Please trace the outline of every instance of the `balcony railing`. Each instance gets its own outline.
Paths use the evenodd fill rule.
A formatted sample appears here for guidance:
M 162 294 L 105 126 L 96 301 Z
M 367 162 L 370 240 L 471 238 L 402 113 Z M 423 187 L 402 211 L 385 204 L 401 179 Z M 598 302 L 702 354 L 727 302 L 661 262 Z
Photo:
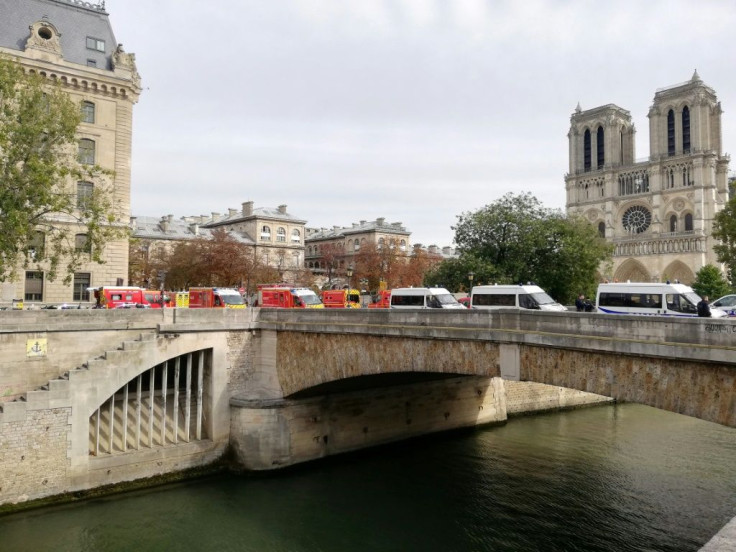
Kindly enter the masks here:
M 696 235 L 692 230 L 683 232 L 672 232 L 646 236 L 638 235 L 614 239 L 614 257 L 621 257 L 655 255 L 675 253 L 705 252 L 706 238 L 701 234 Z

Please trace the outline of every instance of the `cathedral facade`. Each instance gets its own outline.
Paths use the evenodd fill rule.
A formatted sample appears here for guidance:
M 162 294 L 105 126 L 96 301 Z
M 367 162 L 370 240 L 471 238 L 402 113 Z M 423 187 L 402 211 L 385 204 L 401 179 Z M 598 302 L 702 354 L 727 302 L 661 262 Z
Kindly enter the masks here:
M 635 153 L 635 128 L 629 111 L 612 104 L 583 111 L 579 105 L 572 115 L 569 134 L 569 173 L 565 176 L 567 213 L 583 216 L 597 228 L 599 233 L 614 245 L 613 267 L 603 269 L 602 278 L 621 281 L 675 281 L 691 283 L 699 269 L 708 264 L 719 266 L 713 248 L 712 225 L 714 217 L 728 201 L 728 173 L 729 157 L 722 152 L 721 125 L 722 109 L 714 90 L 702 81 L 696 71 L 688 82 L 657 90 L 648 113 L 650 150 L 649 158 L 637 161 Z

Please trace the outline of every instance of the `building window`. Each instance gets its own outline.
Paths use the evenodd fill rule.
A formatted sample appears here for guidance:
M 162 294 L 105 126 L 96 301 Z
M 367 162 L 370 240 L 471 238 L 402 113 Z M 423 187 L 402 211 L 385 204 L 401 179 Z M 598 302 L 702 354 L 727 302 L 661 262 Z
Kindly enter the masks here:
M 81 116 L 82 122 L 89 123 L 95 123 L 95 104 L 86 100 L 81 103 Z
M 378 239 L 378 248 L 379 250 L 383 249 L 383 248 L 385 244 L 385 240 L 383 237 Z
M 42 258 L 44 253 L 45 239 L 45 234 L 37 230 L 30 239 L 27 246 L 26 250 L 28 257 L 32 260 L 37 260 Z
M 591 170 L 591 134 L 589 129 L 586 129 L 584 135 L 584 170 L 587 172 Z
M 90 273 L 74 273 L 73 290 L 73 301 L 89 301 L 90 299 L 88 290 L 90 286 Z
M 631 195 L 644 193 L 648 193 L 650 189 L 649 184 L 648 173 L 641 171 L 637 172 L 620 174 L 618 178 L 619 188 L 619 195 Z
M 81 181 L 77 183 L 77 208 L 81 210 L 87 208 L 91 199 L 94 189 L 94 184 L 89 182 Z
M 105 53 L 105 44 L 104 40 L 99 39 L 92 37 L 86 37 L 86 45 L 87 49 L 89 49 Z
M 675 155 L 675 116 L 673 110 L 669 110 L 667 117 L 667 133 L 668 155 L 672 156 Z
M 682 112 L 682 123 L 683 143 L 683 147 L 684 153 L 690 153 L 691 146 L 690 129 L 690 117 L 689 108 L 685 106 Z
M 649 210 L 643 206 L 635 205 L 626 210 L 622 218 L 622 221 L 624 229 L 631 234 L 638 234 L 642 233 L 648 229 L 651 223 L 651 214 Z
M 277 242 L 286 242 L 286 231 L 283 227 L 279 227 L 277 230 Z
M 294 243 L 300 243 L 301 241 L 301 235 L 299 230 L 295 228 L 292 232 L 291 237 L 291 241 Z
M 358 252 L 360 249 L 360 243 L 358 239 L 354 240 L 353 249 L 354 252 Z
M 602 126 L 599 126 L 597 132 L 597 168 L 599 169 L 603 168 L 605 159 L 604 152 L 604 131 Z
M 406 241 L 402 239 L 400 242 L 400 250 L 402 251 L 406 251 L 406 246 L 407 248 Z
M 692 232 L 693 230 L 693 218 L 692 214 L 689 213 L 685 215 L 685 231 Z
M 27 271 L 25 274 L 25 286 L 24 299 L 28 301 L 43 301 L 43 272 L 37 271 Z
M 293 266 L 298 268 L 300 265 L 300 254 L 297 252 L 296 251 L 293 255 Z
M 677 230 L 677 216 L 673 214 L 670 218 L 669 225 L 670 229 L 669 231 L 673 233 L 678 231 Z
M 605 238 L 605 223 L 603 222 L 599 222 L 598 227 L 598 231 L 599 235 L 601 238 Z
M 80 139 L 79 144 L 78 159 L 81 164 L 90 165 L 95 165 L 95 141 L 88 139 Z
M 91 244 L 88 238 L 88 234 L 81 233 L 75 235 L 75 250 L 79 252 L 90 253 L 91 251 Z
M 261 240 L 264 241 L 270 241 L 271 239 L 271 230 L 269 226 L 265 225 L 263 225 L 261 231 Z

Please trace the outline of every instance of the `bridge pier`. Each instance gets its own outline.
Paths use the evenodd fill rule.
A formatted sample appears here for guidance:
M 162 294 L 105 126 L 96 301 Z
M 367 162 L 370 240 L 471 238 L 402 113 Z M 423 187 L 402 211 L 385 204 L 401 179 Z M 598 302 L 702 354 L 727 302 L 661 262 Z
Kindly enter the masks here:
M 453 378 L 335 394 L 298 400 L 284 399 L 231 399 L 231 444 L 240 467 L 246 470 L 269 470 L 440 431 L 493 423 L 503 423 L 506 419 L 506 397 L 502 380 L 498 377 L 478 376 L 464 376 Z

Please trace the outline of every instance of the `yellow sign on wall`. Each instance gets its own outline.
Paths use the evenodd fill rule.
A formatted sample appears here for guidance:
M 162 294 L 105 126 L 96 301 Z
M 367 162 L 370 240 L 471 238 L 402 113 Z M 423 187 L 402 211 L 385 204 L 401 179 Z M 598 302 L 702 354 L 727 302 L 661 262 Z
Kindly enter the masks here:
M 33 338 L 31 339 L 27 339 L 26 352 L 27 350 L 27 357 L 42 357 L 47 355 L 47 338 Z

